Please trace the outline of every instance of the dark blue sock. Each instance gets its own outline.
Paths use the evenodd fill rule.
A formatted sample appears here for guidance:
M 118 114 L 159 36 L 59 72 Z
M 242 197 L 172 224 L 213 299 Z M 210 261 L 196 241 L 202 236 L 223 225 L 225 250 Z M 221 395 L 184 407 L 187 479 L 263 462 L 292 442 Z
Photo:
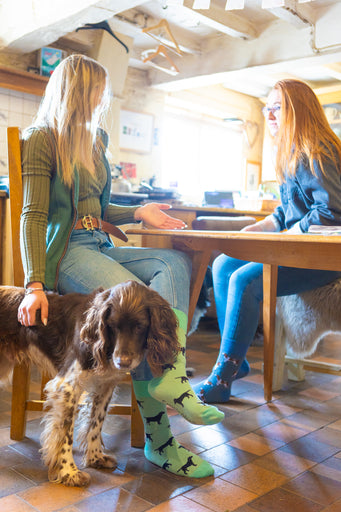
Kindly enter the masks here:
M 217 362 L 208 378 L 192 386 L 198 397 L 203 401 L 207 403 L 211 403 L 228 402 L 230 397 L 231 389 L 231 385 L 234 380 L 244 377 L 249 373 L 250 368 L 248 363 L 245 358 L 232 357 L 225 353 L 219 355 L 219 357 Z

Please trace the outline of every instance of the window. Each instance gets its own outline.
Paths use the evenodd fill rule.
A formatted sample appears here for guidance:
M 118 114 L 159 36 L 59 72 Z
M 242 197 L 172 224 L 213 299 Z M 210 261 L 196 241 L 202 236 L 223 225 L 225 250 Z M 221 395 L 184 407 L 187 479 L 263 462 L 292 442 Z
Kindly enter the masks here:
M 202 204 L 205 191 L 226 190 L 238 191 L 242 189 L 243 171 L 243 135 L 241 131 L 229 128 L 223 121 L 211 119 L 201 115 L 178 113 L 167 113 L 165 117 L 163 131 L 161 186 L 165 188 L 176 187 L 183 200 L 197 204 Z

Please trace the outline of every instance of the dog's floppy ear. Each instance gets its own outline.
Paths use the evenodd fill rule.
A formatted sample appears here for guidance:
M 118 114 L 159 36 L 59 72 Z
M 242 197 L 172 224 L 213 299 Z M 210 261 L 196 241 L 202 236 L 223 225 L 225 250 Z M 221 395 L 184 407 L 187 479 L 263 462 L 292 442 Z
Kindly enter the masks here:
M 161 374 L 163 370 L 162 365 L 173 363 L 181 347 L 178 341 L 177 331 L 178 323 L 176 316 L 174 312 L 167 301 L 161 297 L 158 293 L 151 289 L 147 288 L 146 304 L 148 305 L 150 316 L 150 325 L 147 342 L 147 359 L 152 372 L 156 376 Z
M 112 337 L 109 338 L 107 320 L 111 312 L 110 301 L 107 300 L 110 296 L 110 290 L 106 290 L 103 292 L 97 293 L 85 315 L 84 321 L 80 331 L 80 340 L 88 345 L 92 353 L 93 358 L 99 368 L 107 366 L 110 355 L 110 351 L 112 342 Z

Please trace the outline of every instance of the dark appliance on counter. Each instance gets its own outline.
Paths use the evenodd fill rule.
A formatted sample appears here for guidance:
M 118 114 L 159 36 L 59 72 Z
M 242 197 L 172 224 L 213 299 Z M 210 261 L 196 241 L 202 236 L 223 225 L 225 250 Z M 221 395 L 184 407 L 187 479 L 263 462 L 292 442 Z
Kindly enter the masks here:
M 111 202 L 120 205 L 137 205 L 147 201 L 164 202 L 168 200 L 175 199 L 179 199 L 179 194 L 173 189 L 165 189 L 157 187 L 153 187 L 145 182 L 141 182 L 141 184 L 137 192 L 127 192 L 111 191 Z
M 155 201 L 162 201 L 172 199 L 177 199 L 180 197 L 178 192 L 173 189 L 166 189 L 158 187 L 154 187 L 150 185 L 145 182 L 142 182 L 138 191 L 140 193 L 148 194 L 148 199 Z
M 220 208 L 218 207 L 225 208 L 234 208 L 234 204 L 233 195 L 237 193 L 234 191 L 206 191 L 204 194 L 204 206 L 215 207 Z
M 111 202 L 116 204 L 119 205 L 130 206 L 139 205 L 143 202 L 147 200 L 148 200 L 148 194 L 137 193 L 127 192 L 112 192 L 111 195 Z

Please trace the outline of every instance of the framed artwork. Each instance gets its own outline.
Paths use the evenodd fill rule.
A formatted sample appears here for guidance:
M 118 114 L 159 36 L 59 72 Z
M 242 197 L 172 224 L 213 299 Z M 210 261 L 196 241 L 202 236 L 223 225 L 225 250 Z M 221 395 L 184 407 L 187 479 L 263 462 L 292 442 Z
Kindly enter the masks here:
M 245 190 L 250 191 L 257 191 L 261 180 L 261 164 L 258 162 L 251 161 L 247 161 L 246 164 L 246 171 Z
M 59 64 L 63 58 L 63 50 L 49 47 L 43 47 L 40 51 L 40 74 L 44 76 L 51 76 L 54 70 Z
M 336 135 L 340 138 L 341 138 L 341 103 L 329 103 L 331 104 L 327 104 L 323 105 L 324 111 L 328 121 L 332 129 Z
M 125 110 L 120 110 L 120 149 L 134 151 L 143 153 L 147 153 L 151 151 L 152 145 L 153 129 L 154 119 L 153 115 Z

